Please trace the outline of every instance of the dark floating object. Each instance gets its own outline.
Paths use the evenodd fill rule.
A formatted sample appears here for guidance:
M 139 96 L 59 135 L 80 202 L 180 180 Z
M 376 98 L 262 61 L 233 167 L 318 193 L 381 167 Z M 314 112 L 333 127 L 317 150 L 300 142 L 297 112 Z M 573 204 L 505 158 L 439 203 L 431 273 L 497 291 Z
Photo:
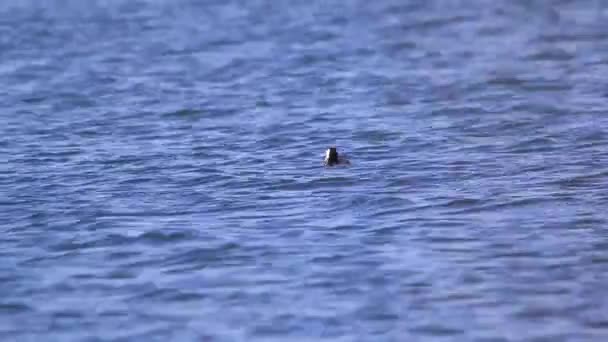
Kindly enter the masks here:
M 325 166 L 345 165 L 350 165 L 350 161 L 343 156 L 339 155 L 336 147 L 331 147 L 326 150 L 324 161 Z

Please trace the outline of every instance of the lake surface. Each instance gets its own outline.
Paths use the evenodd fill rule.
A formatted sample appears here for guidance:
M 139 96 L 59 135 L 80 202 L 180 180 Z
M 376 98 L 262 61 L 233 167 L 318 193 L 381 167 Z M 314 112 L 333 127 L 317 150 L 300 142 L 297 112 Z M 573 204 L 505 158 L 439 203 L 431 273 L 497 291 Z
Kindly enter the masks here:
M 270 1 L 118 0 L 76 1 L 7 0 L 0 3 L 0 341 L 605 341 L 608 337 L 608 78 L 608 8 L 599 1 L 515 1 L 465 0 L 405 1 Z M 347 153 L 353 164 L 343 168 L 323 168 L 324 149 L 332 145 Z

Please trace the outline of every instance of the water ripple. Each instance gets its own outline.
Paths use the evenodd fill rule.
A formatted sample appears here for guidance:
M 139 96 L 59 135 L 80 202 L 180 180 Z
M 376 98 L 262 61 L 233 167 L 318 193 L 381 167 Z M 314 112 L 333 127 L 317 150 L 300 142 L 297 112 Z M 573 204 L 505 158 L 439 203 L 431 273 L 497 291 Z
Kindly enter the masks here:
M 0 340 L 149 341 L 331 340 L 604 341 L 608 335 L 606 275 L 606 169 L 606 43 L 605 9 L 599 1 L 430 1 L 326 2 L 144 1 L 43 2 L 29 1 L 0 3 L 0 197 Z M 334 144 L 353 161 L 351 167 L 327 168 L 321 164 L 325 149 Z

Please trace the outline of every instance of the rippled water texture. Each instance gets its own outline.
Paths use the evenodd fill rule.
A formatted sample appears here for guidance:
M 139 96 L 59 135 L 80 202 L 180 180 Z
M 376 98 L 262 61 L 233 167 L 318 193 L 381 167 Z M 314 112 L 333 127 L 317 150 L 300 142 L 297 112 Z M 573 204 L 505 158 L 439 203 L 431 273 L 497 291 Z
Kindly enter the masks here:
M 601 1 L 538 0 L 332 1 L 67 0 L 63 1 L 5 0 L 0 5 L 0 341 L 605 341 L 608 337 L 607 149 L 608 145 L 608 10 Z M 324 149 L 335 143 L 354 163 L 347 168 L 322 168 Z

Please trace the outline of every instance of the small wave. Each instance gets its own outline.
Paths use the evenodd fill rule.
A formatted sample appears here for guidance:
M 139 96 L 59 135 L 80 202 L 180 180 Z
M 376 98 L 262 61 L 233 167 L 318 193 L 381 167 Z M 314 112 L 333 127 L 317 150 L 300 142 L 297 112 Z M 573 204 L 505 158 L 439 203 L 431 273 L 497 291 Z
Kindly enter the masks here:
M 7 314 L 11 315 L 25 313 L 34 311 L 32 310 L 34 309 L 24 303 L 14 302 L 7 302 L 1 303 L 0 301 L 0 313 Z
M 174 117 L 176 118 L 195 119 L 201 117 L 204 113 L 205 112 L 199 109 L 195 109 L 183 108 L 185 109 L 181 109 L 174 111 L 167 112 L 163 114 L 162 115 L 162 116 L 170 118 Z

